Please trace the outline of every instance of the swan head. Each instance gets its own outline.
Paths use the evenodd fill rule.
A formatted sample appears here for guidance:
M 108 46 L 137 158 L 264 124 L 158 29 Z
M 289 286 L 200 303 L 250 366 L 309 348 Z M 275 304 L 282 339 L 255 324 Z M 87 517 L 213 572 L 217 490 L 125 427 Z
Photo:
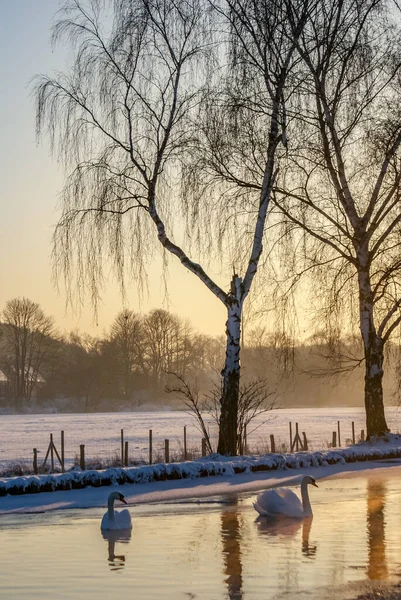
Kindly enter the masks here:
M 119 500 L 125 504 L 127 504 L 127 502 L 123 494 L 117 491 L 113 492 L 109 495 L 109 501 Z
M 314 487 L 318 487 L 318 486 L 315 479 L 313 477 L 309 476 L 305 476 L 304 478 L 303 476 L 302 483 L 305 485 L 313 485 Z

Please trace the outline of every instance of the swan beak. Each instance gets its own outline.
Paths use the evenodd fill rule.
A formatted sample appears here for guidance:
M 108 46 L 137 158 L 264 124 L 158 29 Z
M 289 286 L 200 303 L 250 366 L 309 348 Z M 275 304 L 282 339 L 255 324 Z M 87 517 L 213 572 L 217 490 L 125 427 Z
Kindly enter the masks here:
M 311 484 L 315 487 L 319 487 L 318 486 L 316 482 L 314 482 Z
M 125 498 L 122 498 L 121 501 L 122 502 L 127 505 L 127 500 L 126 502 Z

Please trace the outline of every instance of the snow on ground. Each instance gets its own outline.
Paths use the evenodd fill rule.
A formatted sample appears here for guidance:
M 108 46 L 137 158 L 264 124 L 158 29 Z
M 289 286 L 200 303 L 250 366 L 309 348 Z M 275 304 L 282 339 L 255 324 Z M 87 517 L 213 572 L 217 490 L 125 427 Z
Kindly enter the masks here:
M 60 430 L 65 431 L 65 447 L 66 465 L 71 466 L 79 451 L 80 444 L 85 444 L 85 454 L 87 458 L 110 458 L 114 455 L 120 456 L 120 431 L 124 429 L 124 439 L 129 442 L 130 459 L 148 461 L 149 429 L 153 431 L 153 445 L 155 458 L 163 456 L 164 440 L 170 439 L 170 455 L 182 454 L 184 425 L 187 429 L 187 439 L 189 451 L 196 447 L 199 456 L 202 436 L 197 429 L 192 415 L 179 411 L 67 414 L 0 415 L 0 468 L 14 461 L 32 462 L 33 448 L 39 449 L 39 462 L 44 459 L 49 442 L 49 435 L 53 433 L 56 446 L 60 451 Z M 248 445 L 252 453 L 264 453 L 270 449 L 270 434 L 274 434 L 277 451 L 284 452 L 283 445 L 289 446 L 289 422 L 295 427 L 295 422 L 299 422 L 299 432 L 305 432 L 309 442 L 309 450 L 315 451 L 327 449 L 339 420 L 341 431 L 341 446 L 349 445 L 352 434 L 351 422 L 355 422 L 355 432 L 357 441 L 362 429 L 366 429 L 364 408 L 333 408 L 276 409 L 260 416 L 248 427 Z M 401 409 L 397 407 L 386 407 L 387 423 L 393 433 L 401 432 Z M 211 437 L 216 440 L 217 430 L 210 422 Z
M 236 474 L 232 466 L 241 462 L 247 464 L 254 459 L 263 464 L 263 458 L 257 457 L 220 458 L 220 464 L 227 467 L 224 474 L 200 478 L 195 475 L 196 466 L 216 471 L 216 458 L 192 463 L 183 463 L 181 469 L 194 469 L 193 477 L 163 481 L 151 481 L 140 483 L 117 485 L 114 481 L 110 486 L 100 487 L 89 486 L 83 489 L 75 489 L 45 492 L 38 494 L 8 495 L 0 497 L 0 515 L 16 513 L 39 512 L 66 509 L 78 509 L 105 506 L 110 492 L 118 488 L 124 495 L 130 505 L 149 503 L 196 499 L 248 492 L 253 492 L 278 485 L 298 483 L 302 475 L 308 473 L 319 479 L 339 474 L 353 473 L 370 469 L 390 468 L 400 466 L 401 458 L 396 459 L 388 460 L 384 458 L 393 449 L 401 457 L 401 440 L 394 440 L 388 444 L 379 444 L 370 448 L 363 447 L 350 449 L 341 452 L 353 453 L 353 457 L 363 459 L 373 450 L 376 456 L 383 456 L 382 460 L 346 463 L 341 455 L 336 464 L 329 464 L 323 460 L 323 466 L 301 466 L 298 461 L 296 470 L 284 468 L 273 471 L 261 471 L 253 472 L 248 469 L 244 472 Z M 122 469 L 109 469 L 118 476 Z M 33 478 L 14 478 L 15 481 L 28 480 Z M 267 455 L 266 460 L 273 460 L 275 455 Z M 329 452 L 325 455 L 339 455 L 339 452 Z M 152 467 L 141 467 L 136 470 L 143 471 Z M 53 476 L 41 476 L 42 481 Z M 289 455 L 294 460 L 298 459 L 296 455 Z M 11 478 L 7 483 L 12 483 Z
M 7 496 L 0 498 L 0 515 L 16 513 L 31 513 L 65 509 L 80 509 L 106 506 L 108 496 L 112 490 L 117 489 L 122 492 L 130 506 L 165 502 L 202 499 L 241 493 L 250 493 L 280 485 L 292 485 L 298 483 L 302 475 L 311 473 L 310 469 L 301 468 L 295 474 L 285 471 L 250 473 L 246 473 L 234 476 L 218 476 L 200 480 L 191 479 L 156 482 L 99 488 L 88 487 L 84 489 L 33 494 L 18 496 Z M 401 461 L 397 463 L 378 461 L 333 465 L 326 467 L 318 467 L 313 469 L 313 475 L 316 480 L 338 475 L 347 475 L 373 469 L 384 469 L 399 468 Z

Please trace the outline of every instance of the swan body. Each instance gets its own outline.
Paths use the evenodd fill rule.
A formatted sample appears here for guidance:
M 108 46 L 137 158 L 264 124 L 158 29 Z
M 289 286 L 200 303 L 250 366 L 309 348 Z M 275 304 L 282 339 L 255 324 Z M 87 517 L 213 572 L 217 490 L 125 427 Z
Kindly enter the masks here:
M 309 476 L 303 476 L 301 483 L 301 494 L 302 502 L 296 494 L 288 488 L 279 488 L 266 490 L 258 495 L 256 500 L 253 505 L 255 509 L 261 516 L 274 517 L 283 516 L 293 518 L 299 518 L 310 517 L 313 515 L 308 492 L 308 485 L 312 485 L 318 487 L 314 478 Z
M 130 512 L 126 509 L 121 511 L 114 511 L 114 503 L 116 499 L 126 504 L 127 503 L 123 495 L 119 492 L 115 491 L 110 494 L 108 498 L 108 509 L 102 518 L 101 527 L 102 530 L 122 530 L 131 529 L 132 525 Z

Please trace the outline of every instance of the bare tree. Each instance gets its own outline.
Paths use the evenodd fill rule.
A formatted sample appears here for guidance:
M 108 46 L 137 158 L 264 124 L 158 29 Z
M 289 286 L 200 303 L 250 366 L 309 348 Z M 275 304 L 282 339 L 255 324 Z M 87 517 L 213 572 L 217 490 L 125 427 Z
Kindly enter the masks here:
M 296 41 L 305 23 L 306 11 L 301 9 L 295 33 L 289 28 L 286 8 L 280 1 L 212 3 L 206 0 L 116 0 L 105 3 L 67 0 L 54 30 L 54 41 L 64 37 L 76 47 L 75 61 L 71 71 L 54 78 L 40 77 L 36 86 L 38 135 L 47 131 L 55 150 L 70 171 L 64 189 L 62 215 L 54 235 L 55 274 L 63 273 L 68 285 L 73 279 L 81 290 L 89 283 L 95 307 L 100 293 L 105 260 L 111 260 L 122 283 L 126 266 L 139 283 L 144 280 L 147 265 L 151 259 L 155 236 L 165 251 L 177 257 L 185 267 L 199 278 L 227 309 L 227 347 L 223 378 L 220 431 L 218 451 L 225 454 L 234 454 L 237 446 L 238 399 L 240 372 L 240 331 L 243 304 L 251 288 L 262 251 L 262 241 L 271 191 L 275 177 L 275 156 L 278 147 L 285 138 L 285 88 L 293 64 Z M 179 226 L 193 217 L 198 225 L 201 219 L 196 204 L 178 203 L 177 175 L 200 141 L 197 134 L 200 101 L 208 111 L 210 94 L 200 95 L 207 81 L 226 83 L 226 75 L 235 65 L 237 77 L 247 60 L 262 83 L 269 126 L 261 132 L 267 144 L 267 150 L 261 158 L 262 189 L 256 202 L 250 208 L 253 217 L 241 225 L 238 241 L 251 229 L 246 248 L 247 257 L 243 278 L 234 273 L 229 291 L 225 291 L 174 239 L 179 239 Z M 241 213 L 239 204 L 231 204 L 223 193 L 220 197 L 220 212 L 234 220 Z M 214 220 L 216 200 L 204 193 L 202 201 L 208 220 Z M 231 35 L 231 59 L 228 65 L 225 54 L 227 34 Z M 258 20 L 259 3 L 262 8 L 263 26 L 257 28 Z M 112 9 L 108 22 L 102 10 L 104 5 Z M 210 127 L 211 140 L 216 134 L 216 127 Z M 210 112 L 210 126 L 218 123 Z
M 391 3 L 384 0 L 351 0 L 330 2 L 321 0 L 311 18 L 309 28 L 299 37 L 298 50 L 305 66 L 298 111 L 302 116 L 289 148 L 288 160 L 275 189 L 274 204 L 284 217 L 282 230 L 287 248 L 292 250 L 292 258 L 287 254 L 287 274 L 293 272 L 281 289 L 287 295 L 294 287 L 294 277 L 298 281 L 302 273 L 314 273 L 313 295 L 323 309 L 319 326 L 325 323 L 327 336 L 339 350 L 342 335 L 355 331 L 354 324 L 358 324 L 362 341 L 365 366 L 365 405 L 368 437 L 384 434 L 388 430 L 384 414 L 382 381 L 385 345 L 401 324 L 401 218 L 400 209 L 401 181 L 400 158 L 401 128 L 401 51 L 399 14 L 395 18 Z M 354 364 L 359 364 L 360 358 L 355 357 Z
M 154 309 L 143 318 L 143 327 L 144 343 L 143 347 L 145 367 L 153 386 L 160 390 L 164 387 L 166 380 L 166 374 L 171 371 L 179 373 L 183 376 L 187 374 L 192 351 L 192 328 L 185 321 L 163 309 Z
M 125 309 L 117 315 L 111 326 L 108 343 L 112 346 L 112 350 L 117 368 L 117 373 L 123 398 L 130 398 L 133 388 L 133 381 L 134 373 L 144 368 L 144 347 L 142 321 L 140 317 L 130 310 Z
M 52 318 L 45 315 L 39 305 L 26 298 L 18 298 L 7 301 L 2 316 L 5 325 L 4 334 L 4 344 L 8 359 L 8 369 L 12 387 L 12 392 L 15 399 L 30 399 L 34 389 L 41 377 L 41 370 L 52 355 L 54 348 L 54 339 L 58 336 Z
M 190 415 L 195 417 L 198 429 L 206 441 L 206 446 L 209 453 L 213 453 L 213 445 L 208 420 L 220 426 L 221 412 L 221 386 L 217 385 L 209 392 L 201 393 L 196 381 L 191 384 L 183 377 L 175 373 L 169 373 L 175 378 L 175 383 L 167 387 L 167 392 L 176 394 L 180 398 Z M 264 378 L 246 381 L 242 381 L 239 390 L 237 452 L 242 455 L 247 452 L 247 436 L 266 423 L 265 422 L 258 423 L 251 431 L 248 426 L 260 415 L 277 408 L 277 395 L 275 391 L 268 391 L 267 382 Z

